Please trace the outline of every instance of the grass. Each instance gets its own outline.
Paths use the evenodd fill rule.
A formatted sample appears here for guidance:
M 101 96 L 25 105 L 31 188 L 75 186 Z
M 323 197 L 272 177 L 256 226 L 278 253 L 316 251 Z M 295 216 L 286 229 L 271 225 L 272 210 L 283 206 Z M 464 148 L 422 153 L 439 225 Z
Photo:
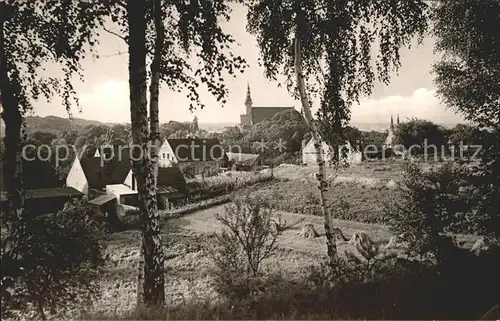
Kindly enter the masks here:
M 367 186 L 352 182 L 332 184 L 328 190 L 326 195 L 328 204 L 334 217 L 346 220 L 351 220 L 368 223 L 384 223 L 383 215 L 386 202 L 397 197 L 397 192 L 389 189 L 382 185 L 376 186 Z M 239 195 L 250 195 L 260 197 L 266 200 L 272 208 L 296 213 L 314 215 L 322 215 L 317 184 L 315 180 L 308 179 L 298 182 L 297 180 L 275 181 L 257 184 L 243 189 L 238 192 Z
M 490 308 L 494 281 L 488 278 L 496 266 L 489 263 L 479 269 L 474 265 L 440 277 L 429 270 L 407 275 L 396 270 L 390 280 L 364 284 L 348 284 L 339 288 L 328 289 L 312 285 L 311 273 L 324 259 L 325 247 L 324 238 L 306 239 L 299 237 L 296 229 L 287 230 L 279 241 L 277 253 L 263 263 L 268 275 L 279 275 L 278 281 L 270 282 L 263 295 L 244 302 L 227 302 L 216 293 L 211 275 L 212 266 L 207 254 L 212 242 L 212 233 L 219 231 L 221 227 L 215 219 L 215 214 L 223 211 L 223 206 L 218 206 L 181 217 L 169 219 L 163 226 L 163 240 L 168 257 L 174 257 L 166 261 L 167 308 L 135 309 L 135 265 L 137 260 L 139 237 L 138 231 L 130 231 L 113 234 L 107 250 L 108 256 L 106 273 L 102 276 L 103 295 L 92 308 L 82 315 L 83 319 L 160 320 L 258 319 L 309 319 L 477 319 Z M 354 232 L 364 231 L 381 244 L 389 240 L 390 234 L 386 226 L 339 220 L 335 220 L 335 225 L 341 228 L 348 236 Z M 322 232 L 322 217 L 277 212 L 290 225 L 304 218 Z M 348 249 L 348 245 L 339 245 L 339 254 Z
M 312 214 L 318 214 L 317 198 L 318 194 L 314 175 L 317 168 L 297 166 L 281 166 L 273 171 L 278 181 L 262 182 L 241 189 L 239 193 L 259 195 L 268 198 L 287 225 L 303 221 L 294 228 L 286 231 L 279 240 L 277 254 L 264 262 L 264 268 L 270 274 L 279 274 L 282 280 L 269 285 L 267 294 L 246 302 L 228 303 L 216 292 L 211 274 L 212 266 L 207 254 L 213 239 L 212 233 L 220 231 L 221 227 L 215 219 L 215 214 L 223 212 L 225 206 L 217 206 L 165 221 L 162 230 L 166 256 L 166 308 L 135 309 L 136 264 L 138 259 L 140 234 L 135 230 L 112 234 L 107 250 L 106 269 L 101 279 L 102 297 L 80 317 L 87 319 L 113 320 L 234 319 L 411 319 L 477 319 L 490 308 L 492 287 L 495 282 L 486 268 L 475 266 L 446 274 L 449 278 L 438 277 L 430 271 L 404 276 L 397 271 L 388 280 L 365 284 L 354 284 L 332 289 L 313 287 L 310 282 L 311 270 L 325 260 L 326 249 L 325 238 L 306 239 L 298 236 L 297 232 L 305 222 L 312 223 L 318 232 L 323 233 L 323 218 Z M 327 196 L 332 202 L 335 227 L 339 227 L 348 237 L 355 232 L 365 232 L 381 246 L 388 241 L 391 235 L 387 226 L 367 223 L 381 222 L 385 200 L 397 196 L 393 191 L 385 188 L 386 182 L 392 179 L 397 181 L 401 174 L 400 165 L 374 162 L 350 167 L 338 174 L 345 179 L 335 180 L 329 171 L 331 186 Z M 338 249 L 341 255 L 351 246 L 339 243 Z M 467 237 L 466 247 L 470 247 L 476 239 Z M 243 173 L 235 175 L 250 176 L 254 173 Z M 342 205 L 349 204 L 347 211 Z

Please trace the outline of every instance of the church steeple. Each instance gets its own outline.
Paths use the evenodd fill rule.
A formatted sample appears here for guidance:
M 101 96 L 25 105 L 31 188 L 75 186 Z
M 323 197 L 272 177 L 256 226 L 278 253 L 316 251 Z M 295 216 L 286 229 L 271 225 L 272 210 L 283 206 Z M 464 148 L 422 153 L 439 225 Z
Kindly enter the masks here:
M 251 97 L 251 93 L 249 84 L 247 81 L 247 92 L 245 101 L 246 111 L 247 124 L 252 124 L 252 107 L 253 103 Z
M 390 128 L 392 131 L 394 129 L 394 125 L 393 116 L 391 113 L 391 117 Z
M 397 118 L 396 123 L 398 127 L 400 123 L 399 117 L 399 113 L 397 114 Z
M 245 104 L 248 108 L 248 105 L 252 106 L 252 104 L 251 93 L 249 83 L 247 83 L 247 92 L 246 97 Z

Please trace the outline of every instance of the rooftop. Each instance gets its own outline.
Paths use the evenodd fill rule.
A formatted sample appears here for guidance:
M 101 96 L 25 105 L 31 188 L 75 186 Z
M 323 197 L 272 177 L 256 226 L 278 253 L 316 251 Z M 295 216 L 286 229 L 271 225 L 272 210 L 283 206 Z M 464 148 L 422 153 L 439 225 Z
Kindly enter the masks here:
M 112 184 L 106 186 L 106 190 L 114 194 L 119 195 L 130 195 L 137 194 L 138 192 L 123 184 Z
M 80 197 L 84 194 L 71 187 L 58 187 L 56 188 L 34 189 L 25 191 L 25 199 L 41 199 L 45 198 L 74 197 Z M 7 201 L 7 192 L 1 192 L 1 201 Z

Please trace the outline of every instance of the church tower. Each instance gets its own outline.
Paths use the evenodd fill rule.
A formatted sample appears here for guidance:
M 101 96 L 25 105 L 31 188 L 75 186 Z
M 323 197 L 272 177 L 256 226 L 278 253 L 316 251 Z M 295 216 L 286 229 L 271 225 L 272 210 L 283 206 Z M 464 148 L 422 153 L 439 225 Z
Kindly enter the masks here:
M 247 83 L 247 92 L 245 102 L 246 110 L 246 114 L 248 118 L 248 121 L 251 125 L 252 113 L 252 105 L 253 103 L 251 97 L 251 93 L 249 83 Z
M 400 123 L 399 117 L 399 113 L 397 114 L 397 118 L 396 123 L 398 127 Z
M 391 114 L 390 129 L 392 132 L 394 130 L 394 126 L 393 115 Z

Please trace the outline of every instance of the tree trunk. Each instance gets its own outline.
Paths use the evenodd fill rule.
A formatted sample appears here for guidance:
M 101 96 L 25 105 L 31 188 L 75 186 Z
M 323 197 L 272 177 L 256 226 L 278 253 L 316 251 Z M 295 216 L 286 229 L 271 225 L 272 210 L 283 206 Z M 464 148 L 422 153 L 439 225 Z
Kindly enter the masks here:
M 147 101 L 146 42 L 146 3 L 142 1 L 128 0 L 127 3 L 129 30 L 129 79 L 131 120 L 133 164 L 133 172 L 137 182 L 139 201 L 139 208 L 142 231 L 142 246 L 144 254 L 144 303 L 148 305 L 162 304 L 165 300 L 164 277 L 164 257 L 160 229 L 161 231 L 160 219 L 157 209 L 157 201 L 155 191 L 155 182 L 150 160 L 148 156 L 149 134 L 147 111 L 148 106 Z
M 325 195 L 329 184 L 326 181 L 326 175 L 325 160 L 323 154 L 322 143 L 321 138 L 318 132 L 315 120 L 313 119 L 311 109 L 309 105 L 309 101 L 305 91 L 305 82 L 301 67 L 301 47 L 298 32 L 295 39 L 295 71 L 297 78 L 297 82 L 302 106 L 305 118 L 309 126 L 314 145 L 317 155 L 318 172 L 317 177 L 319 184 L 320 199 L 324 221 L 325 235 L 327 243 L 327 253 L 331 263 L 334 264 L 338 261 L 338 256 L 334 233 L 332 218 L 328 207 L 327 207 Z
M 151 67 L 150 103 L 150 129 L 151 151 L 151 158 L 155 180 L 155 187 L 157 186 L 158 170 L 159 165 L 158 162 L 158 150 L 161 144 L 160 139 L 159 108 L 159 91 L 161 54 L 164 43 L 164 33 L 162 17 L 163 17 L 161 6 L 161 0 L 153 0 L 153 11 L 156 39 L 155 37 L 154 55 Z
M 24 192 L 22 180 L 22 173 L 21 142 L 23 118 L 18 99 L 14 91 L 14 86 L 8 75 L 8 71 L 11 66 L 8 62 L 8 53 L 5 49 L 5 42 L 4 25 L 7 18 L 8 11 L 5 3 L 0 3 L 0 104 L 3 110 L 2 117 L 5 127 L 5 139 L 4 137 L 5 149 L 6 165 L 3 169 L 2 177 L 6 178 L 8 207 L 7 212 L 7 223 L 9 228 L 9 232 L 6 251 L 2 258 L 2 287 L 5 289 L 11 285 L 14 277 L 21 272 L 22 249 L 24 238 Z M 4 267 L 12 268 L 12 270 L 4 270 Z M 6 260 L 12 261 L 7 264 Z

